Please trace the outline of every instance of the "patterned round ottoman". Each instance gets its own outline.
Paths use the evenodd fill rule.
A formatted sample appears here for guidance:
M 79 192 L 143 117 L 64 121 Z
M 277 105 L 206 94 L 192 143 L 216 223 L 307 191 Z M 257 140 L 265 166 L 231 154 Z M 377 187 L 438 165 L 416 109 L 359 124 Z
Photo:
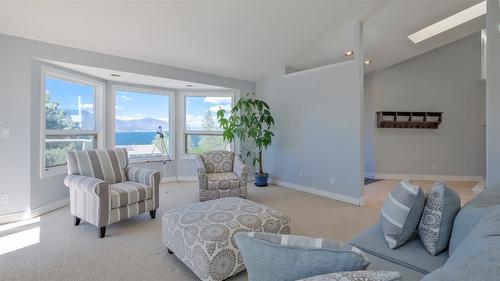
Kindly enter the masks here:
M 169 211 L 164 214 L 162 221 L 162 235 L 163 243 L 170 253 L 174 253 L 181 260 L 202 280 L 223 280 L 240 272 L 245 269 L 241 255 L 234 241 L 234 235 L 239 232 L 265 232 L 290 234 L 290 218 L 277 210 L 245 199 L 234 197 L 229 197 L 204 202 L 196 203 Z

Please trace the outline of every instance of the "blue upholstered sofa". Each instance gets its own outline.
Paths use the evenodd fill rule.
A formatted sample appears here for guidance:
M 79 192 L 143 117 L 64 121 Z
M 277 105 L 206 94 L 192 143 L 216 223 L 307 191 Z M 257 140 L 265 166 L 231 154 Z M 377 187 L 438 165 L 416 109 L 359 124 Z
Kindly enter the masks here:
M 396 249 L 390 249 L 385 240 L 380 226 L 375 224 L 352 239 L 351 244 L 363 250 L 369 254 L 371 262 L 368 270 L 390 270 L 399 271 L 405 281 L 415 280 L 430 281 L 489 281 L 500 280 L 500 187 L 486 189 L 469 202 L 460 210 L 455 219 L 448 249 L 436 256 L 431 255 L 424 247 L 416 234 L 404 245 Z

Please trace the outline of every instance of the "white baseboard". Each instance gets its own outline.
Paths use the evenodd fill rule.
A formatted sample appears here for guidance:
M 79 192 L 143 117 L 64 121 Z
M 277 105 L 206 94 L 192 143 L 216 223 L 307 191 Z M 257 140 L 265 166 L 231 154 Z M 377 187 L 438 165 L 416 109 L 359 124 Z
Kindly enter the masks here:
M 482 191 L 486 188 L 486 184 L 484 179 L 480 181 L 472 188 L 472 189 L 474 193 L 478 193 Z
M 181 176 L 177 179 L 181 182 L 197 182 L 198 180 L 198 178 L 194 176 L 191 177 L 187 176 Z M 175 182 L 178 180 L 174 177 L 168 177 L 166 178 L 162 178 L 160 182 L 163 183 Z M 248 182 L 253 182 L 255 181 L 255 177 L 251 176 L 252 177 L 248 177 Z
M 13 222 L 26 219 L 31 219 L 52 211 L 69 205 L 70 201 L 69 197 L 67 197 L 40 207 L 36 209 L 24 211 L 24 212 L 13 213 L 4 215 L 0 215 L 0 224 Z
M 177 180 L 180 182 L 194 182 L 198 181 L 198 178 L 193 176 L 192 177 L 186 176 L 180 176 L 178 177 L 171 177 L 163 178 L 161 179 L 161 183 L 163 183 L 176 182 Z
M 365 172 L 365 177 L 375 179 L 401 180 L 407 179 L 418 180 L 429 180 L 452 181 L 458 181 L 462 182 L 469 181 L 481 181 L 485 179 L 480 176 L 466 176 L 444 175 L 429 175 L 407 174 L 399 174 L 379 173 L 375 173 Z
M 336 193 L 315 188 L 300 185 L 286 182 L 274 179 L 271 179 L 271 183 L 280 186 L 300 191 L 320 196 L 344 202 L 358 206 L 360 206 L 362 202 L 360 198 L 351 197 Z

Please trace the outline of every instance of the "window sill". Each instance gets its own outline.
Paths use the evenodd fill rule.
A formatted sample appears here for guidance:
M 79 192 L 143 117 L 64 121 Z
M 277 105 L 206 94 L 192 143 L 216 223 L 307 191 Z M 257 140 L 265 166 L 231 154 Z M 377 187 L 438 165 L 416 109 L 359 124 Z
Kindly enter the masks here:
M 162 157 L 139 157 L 137 158 L 129 158 L 129 163 L 140 163 L 157 162 L 169 161 L 174 161 L 177 159 L 174 157 L 170 157 L 170 159 L 169 159 Z
M 43 179 L 57 176 L 66 175 L 67 173 L 67 166 L 65 165 L 66 166 L 55 167 L 47 169 L 42 170 L 40 178 Z
M 187 155 L 183 155 L 179 158 L 182 160 L 194 160 L 196 159 L 196 155 L 189 155 L 185 154 Z

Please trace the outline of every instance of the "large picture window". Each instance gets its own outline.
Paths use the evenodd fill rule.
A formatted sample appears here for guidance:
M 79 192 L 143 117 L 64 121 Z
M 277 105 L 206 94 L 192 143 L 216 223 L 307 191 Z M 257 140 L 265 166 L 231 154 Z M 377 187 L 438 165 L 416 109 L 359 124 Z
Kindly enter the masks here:
M 146 89 L 126 89 L 116 88 L 115 93 L 115 147 L 126 147 L 131 158 L 159 157 L 168 155 L 173 158 L 172 129 L 172 94 L 168 92 L 155 91 Z
M 228 111 L 231 109 L 233 101 L 233 94 L 199 94 L 193 95 L 189 94 L 185 96 L 185 133 L 184 140 L 185 154 L 189 155 L 201 153 L 212 150 L 232 150 L 232 144 L 223 140 L 222 131 L 217 121 L 216 114 L 219 109 L 225 109 Z
M 102 90 L 102 85 L 98 82 L 89 80 L 56 70 L 52 70 L 44 68 L 42 72 L 42 115 L 42 133 L 43 137 L 42 142 L 42 174 L 50 173 L 53 171 L 57 173 L 65 170 L 66 160 L 66 152 L 74 150 L 85 150 L 97 148 L 100 135 L 100 130 L 98 122 L 98 98 L 99 94 Z

